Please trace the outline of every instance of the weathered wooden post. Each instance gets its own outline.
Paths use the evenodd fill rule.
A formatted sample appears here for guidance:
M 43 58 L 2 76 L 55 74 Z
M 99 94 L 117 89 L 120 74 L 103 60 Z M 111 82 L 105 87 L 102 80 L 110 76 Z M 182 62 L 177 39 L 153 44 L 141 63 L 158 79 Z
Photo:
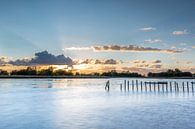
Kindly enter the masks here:
M 124 91 L 126 91 L 126 80 L 124 80 Z
M 183 92 L 185 91 L 184 82 L 182 82 Z
M 160 90 L 160 85 L 158 81 L 158 93 Z
M 127 87 L 129 92 L 129 79 L 127 82 Z
M 187 82 L 187 92 L 189 92 L 189 82 Z
M 192 92 L 194 92 L 194 89 L 193 84 L 195 83 L 191 82 L 192 86 Z
M 122 84 L 120 84 L 120 89 L 122 92 Z
M 151 82 L 149 82 L 149 89 L 151 92 Z
M 168 82 L 166 82 L 166 92 L 168 92 Z
M 175 85 L 175 93 L 177 90 L 177 83 L 175 82 L 174 81 Z
M 145 83 L 145 90 L 147 93 L 147 83 L 145 81 L 144 85 Z
M 145 81 L 145 90 L 147 93 L 148 88 L 147 90 L 147 83 Z
M 143 89 L 143 85 L 141 80 L 141 92 Z
M 136 88 L 138 92 L 138 80 L 136 80 Z
M 154 81 L 154 93 L 156 90 L 156 83 Z
M 134 80 L 132 80 L 132 91 L 134 91 Z
M 109 91 L 110 87 L 110 84 L 109 79 L 106 83 L 105 90 Z
M 176 85 L 177 83 L 177 92 L 179 92 L 179 85 L 177 81 Z
M 170 82 L 170 92 L 172 92 L 172 82 Z

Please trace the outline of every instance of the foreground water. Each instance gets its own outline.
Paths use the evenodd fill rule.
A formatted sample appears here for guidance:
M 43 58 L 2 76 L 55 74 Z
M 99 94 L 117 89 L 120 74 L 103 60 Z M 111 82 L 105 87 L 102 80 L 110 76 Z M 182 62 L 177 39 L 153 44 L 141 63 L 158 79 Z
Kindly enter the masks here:
M 145 92 L 120 92 L 119 84 L 123 82 L 124 79 L 119 79 L 110 79 L 111 83 L 111 88 L 109 93 L 104 90 L 106 79 L 0 79 L 0 129 L 79 129 L 85 129 L 89 128 L 98 129 L 195 129 L 195 97 L 193 93 L 181 93 Z M 171 82 L 175 80 L 167 80 Z M 184 80 L 176 80 L 180 82 Z

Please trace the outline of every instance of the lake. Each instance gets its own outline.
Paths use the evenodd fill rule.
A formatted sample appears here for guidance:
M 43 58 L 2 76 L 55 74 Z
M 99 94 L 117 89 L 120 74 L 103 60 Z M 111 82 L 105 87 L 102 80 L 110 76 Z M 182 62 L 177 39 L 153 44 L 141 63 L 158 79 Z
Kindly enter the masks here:
M 0 129 L 89 129 L 162 129 L 195 129 L 195 98 L 194 93 L 190 92 L 157 92 L 123 91 L 120 90 L 120 84 L 123 83 L 125 78 L 114 78 L 110 80 L 111 87 L 109 92 L 105 91 L 104 87 L 108 79 L 0 79 Z M 183 81 L 195 81 L 193 80 L 159 80 L 162 81 L 176 81 L 180 83 Z M 148 80 L 159 81 L 158 79 L 138 79 L 144 81 Z

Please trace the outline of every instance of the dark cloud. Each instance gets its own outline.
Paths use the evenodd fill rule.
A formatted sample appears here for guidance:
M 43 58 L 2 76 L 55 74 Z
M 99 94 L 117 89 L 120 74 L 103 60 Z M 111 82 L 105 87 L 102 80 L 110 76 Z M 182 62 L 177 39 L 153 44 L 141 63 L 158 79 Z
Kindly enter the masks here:
M 28 65 L 30 65 L 30 60 L 28 59 L 18 59 L 14 61 L 9 61 L 9 64 L 16 65 L 20 66 L 18 65 L 25 65 L 23 66 Z
M 141 68 L 147 68 L 158 69 L 162 67 L 162 63 L 161 65 L 162 61 L 160 60 L 148 60 L 150 61 L 142 60 L 137 60 L 133 61 L 129 61 L 132 62 L 134 67 Z
M 118 64 L 118 62 L 116 60 L 112 59 L 107 59 L 109 60 L 105 60 L 104 64 Z
M 35 57 L 31 59 L 19 59 L 15 61 L 10 61 L 9 63 L 13 65 L 38 65 L 36 64 L 41 65 L 71 65 L 69 66 L 73 65 L 73 62 L 71 58 L 67 57 L 66 57 L 63 55 L 58 55 L 56 56 L 47 52 L 48 51 L 44 51 L 36 53 L 35 52 Z
M 155 65 L 151 65 L 150 68 L 154 69 L 158 69 L 162 68 L 162 65 L 160 64 L 153 64 Z
M 108 45 L 104 46 L 93 46 L 93 50 L 96 51 L 109 51 L 118 52 L 116 51 L 125 52 L 153 52 L 168 53 L 180 53 L 184 52 L 180 50 L 166 49 L 153 48 L 149 47 L 144 47 L 132 45 L 127 46 L 111 45 Z
M 6 57 L 0 57 L 0 66 L 3 66 L 7 64 Z
M 163 61 L 159 60 L 156 60 L 152 61 L 152 63 L 161 63 Z
M 163 62 L 160 60 L 132 60 L 134 61 L 129 61 L 135 64 L 145 64 L 146 63 L 155 64 L 158 63 L 156 64 L 161 63 Z
M 103 60 L 95 59 L 86 59 L 79 64 L 111 64 L 109 65 L 114 64 L 112 65 L 116 64 L 119 64 L 119 61 L 112 59 Z
M 48 64 L 63 65 L 72 65 L 73 63 L 72 59 L 68 57 L 63 56 L 65 55 L 60 55 L 56 56 L 51 54 L 46 51 L 41 52 L 35 53 L 35 58 L 34 58 L 29 62 L 32 64 Z

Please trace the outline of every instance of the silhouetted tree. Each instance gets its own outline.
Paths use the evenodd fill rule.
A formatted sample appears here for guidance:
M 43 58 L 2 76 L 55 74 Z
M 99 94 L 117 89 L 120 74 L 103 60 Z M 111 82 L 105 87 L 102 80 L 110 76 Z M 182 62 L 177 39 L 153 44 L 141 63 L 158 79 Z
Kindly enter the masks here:
M 9 75 L 9 73 L 8 72 L 4 70 L 0 70 L 0 75 Z
M 26 69 L 18 70 L 13 70 L 11 73 L 11 75 L 36 75 L 37 73 L 36 69 L 30 68 L 32 67 L 27 67 Z
M 49 67 L 48 69 L 43 69 L 39 71 L 38 70 L 38 75 L 49 75 L 49 76 L 53 75 L 53 67 Z
M 78 72 L 76 72 L 75 75 L 78 76 L 81 74 Z
M 119 73 L 114 70 L 113 70 L 109 72 L 104 72 L 100 75 L 103 76 L 116 77 L 144 77 L 140 74 L 136 73 L 131 73 L 128 71 L 126 71 Z
M 183 72 L 178 69 L 173 70 L 169 69 L 165 72 L 155 73 L 153 73 L 149 72 L 148 75 L 148 77 L 192 77 L 192 73 L 188 72 Z
M 70 71 L 67 71 L 60 69 L 55 71 L 54 70 L 53 75 L 55 75 L 59 76 L 66 75 L 72 76 L 74 74 Z

